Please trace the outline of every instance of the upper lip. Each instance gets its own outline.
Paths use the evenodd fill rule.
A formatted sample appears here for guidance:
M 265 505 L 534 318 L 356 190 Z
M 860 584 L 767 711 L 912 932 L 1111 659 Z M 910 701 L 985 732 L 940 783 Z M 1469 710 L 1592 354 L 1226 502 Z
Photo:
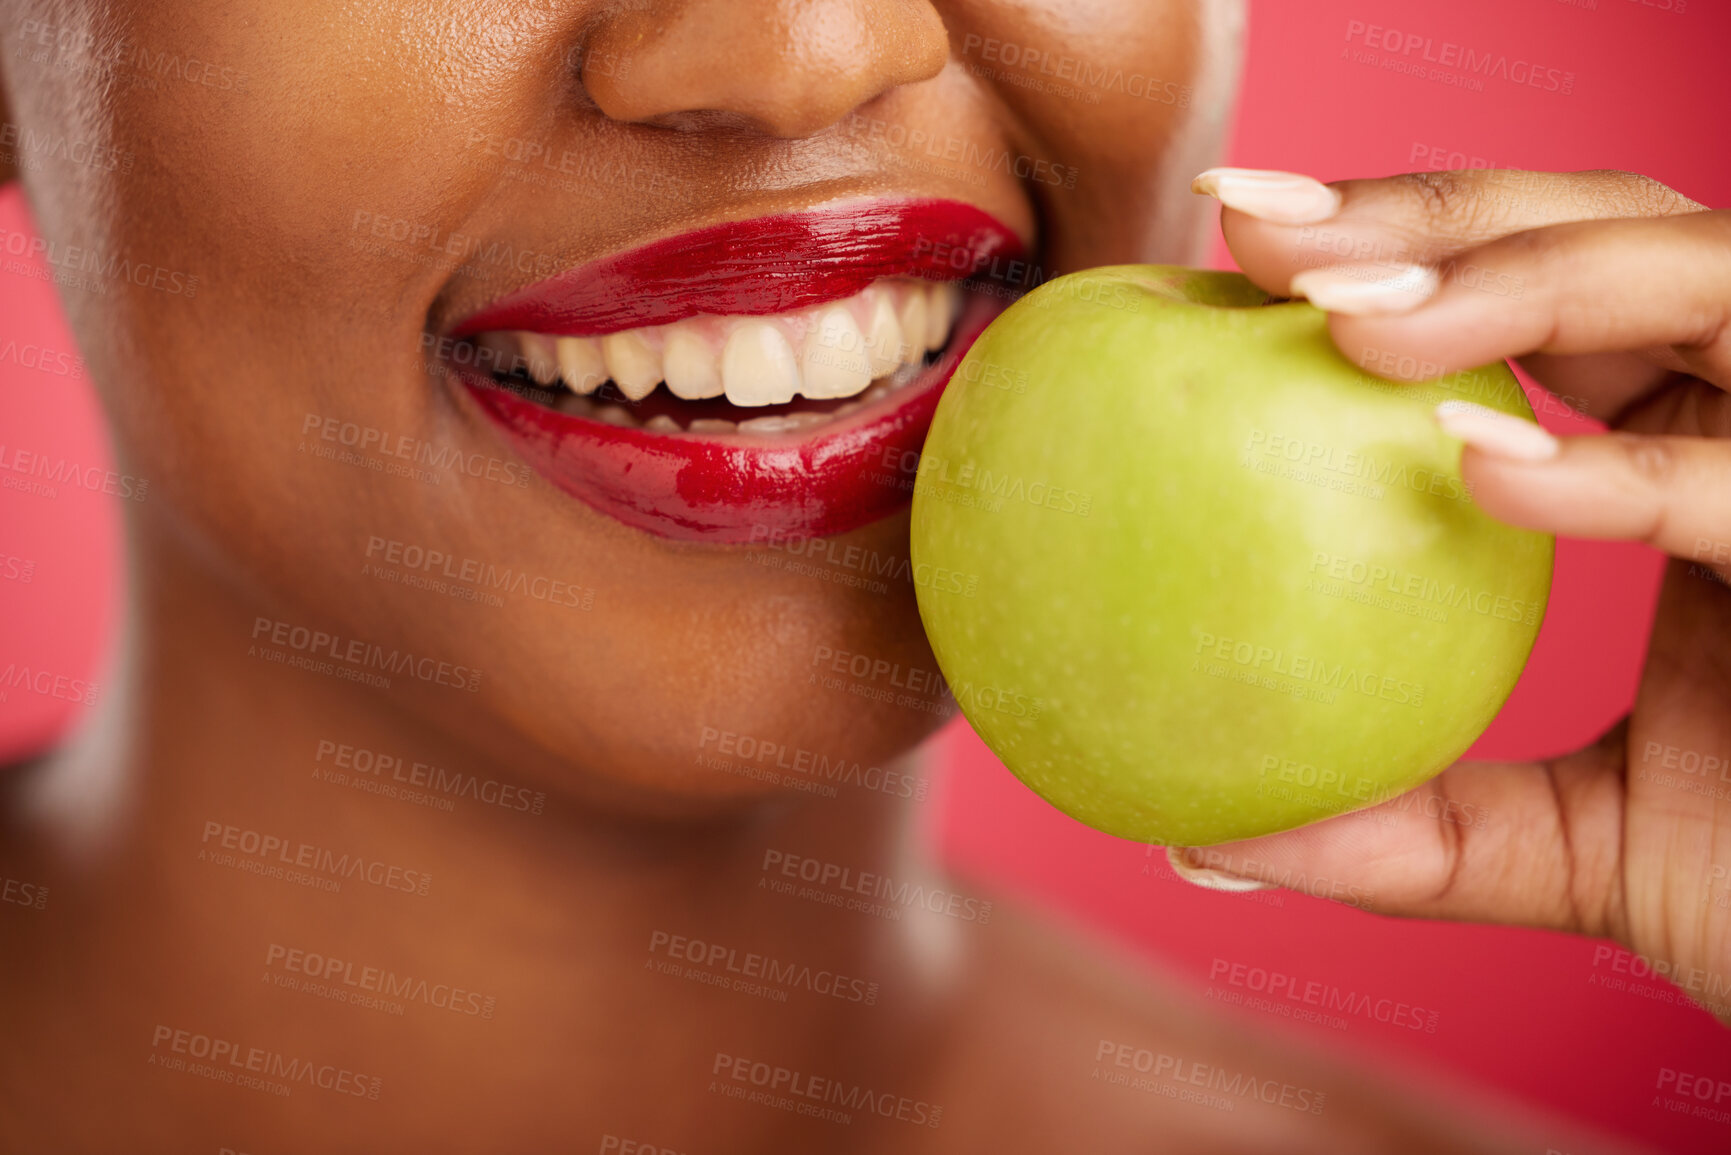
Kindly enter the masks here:
M 666 324 L 699 314 L 760 315 L 783 312 L 849 296 L 881 277 L 907 276 L 933 280 L 961 280 L 999 262 L 1020 259 L 1024 242 L 985 211 L 949 200 L 869 199 L 834 202 L 807 210 L 712 225 L 670 236 L 573 267 L 495 300 L 457 322 L 447 335 L 458 339 L 488 330 L 525 330 L 554 335 L 595 336 L 643 326 Z

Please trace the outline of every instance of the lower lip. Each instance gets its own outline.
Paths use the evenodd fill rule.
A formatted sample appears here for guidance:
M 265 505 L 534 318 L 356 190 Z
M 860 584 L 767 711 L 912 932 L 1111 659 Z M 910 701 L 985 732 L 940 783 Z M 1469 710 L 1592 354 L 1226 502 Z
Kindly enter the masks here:
M 624 524 L 666 538 L 729 545 L 841 534 L 879 520 L 903 508 L 910 501 L 919 454 L 943 391 L 957 363 L 1001 306 L 975 296 L 964 310 L 949 350 L 913 381 L 855 414 L 780 437 L 672 435 L 614 425 L 560 413 L 522 398 L 461 365 L 450 366 L 479 406 L 534 468 L 558 488 Z

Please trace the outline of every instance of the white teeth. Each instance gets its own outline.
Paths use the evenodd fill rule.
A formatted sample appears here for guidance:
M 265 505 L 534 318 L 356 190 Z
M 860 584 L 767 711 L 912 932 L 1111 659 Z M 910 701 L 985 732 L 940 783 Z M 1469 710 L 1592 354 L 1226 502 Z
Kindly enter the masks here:
M 724 391 L 715 353 L 707 340 L 684 326 L 676 324 L 668 330 L 663 352 L 665 379 L 670 391 L 680 398 L 694 400 L 722 396 Z
M 663 379 L 662 360 L 659 352 L 650 345 L 644 334 L 636 329 L 605 335 L 601 340 L 601 347 L 607 370 L 616 386 L 630 400 L 637 401 L 648 395 Z
M 927 295 L 923 288 L 917 285 L 910 288 L 902 305 L 898 319 L 901 338 L 900 349 L 900 360 L 905 364 L 917 364 L 924 358 L 927 323 Z
M 577 393 L 586 395 L 594 392 L 607 378 L 607 372 L 599 341 L 586 337 L 559 337 L 556 342 L 556 354 L 560 371 L 567 386 Z
M 739 423 L 738 431 L 742 433 L 762 435 L 784 433 L 818 423 L 826 419 L 825 415 L 816 413 L 796 413 L 778 416 L 768 416 L 748 419 Z
M 737 432 L 738 428 L 735 422 L 722 419 L 699 418 L 692 421 L 689 426 L 689 432 L 703 434 L 712 434 L 716 433 L 729 434 Z
M 671 416 L 664 414 L 655 414 L 644 423 L 644 427 L 649 430 L 665 433 L 673 433 L 680 432 L 681 428 Z
M 939 350 L 946 342 L 953 322 L 959 310 L 960 290 L 954 282 L 940 282 L 929 286 L 925 345 L 928 350 Z
M 819 399 L 847 397 L 865 388 L 872 379 L 871 366 L 861 331 L 851 312 L 843 306 L 835 305 L 824 309 L 806 337 L 801 360 L 802 394 L 808 398 Z
M 799 370 L 791 346 L 778 328 L 770 322 L 752 319 L 738 326 L 727 339 L 721 357 L 721 377 L 727 399 L 736 405 L 755 406 L 785 403 L 792 400 L 801 385 Z
M 545 386 L 555 384 L 560 379 L 560 370 L 556 356 L 554 338 L 531 332 L 518 332 L 518 337 L 527 372 L 537 383 Z
M 900 364 L 901 330 L 890 295 L 886 293 L 875 293 L 866 335 L 866 343 L 870 361 L 870 372 L 873 379 L 892 373 Z
M 797 396 L 860 403 L 913 380 L 926 353 L 946 345 L 963 302 L 958 284 L 883 279 L 845 300 L 775 316 L 705 316 L 594 337 L 559 337 L 532 331 L 487 332 L 476 335 L 477 367 L 496 374 L 525 373 L 540 386 L 557 387 L 561 381 L 575 393 L 589 396 L 609 379 L 626 399 L 640 402 L 664 381 L 673 396 L 692 401 L 724 397 L 738 406 L 785 405 Z M 602 420 L 624 419 L 628 411 L 616 409 Z

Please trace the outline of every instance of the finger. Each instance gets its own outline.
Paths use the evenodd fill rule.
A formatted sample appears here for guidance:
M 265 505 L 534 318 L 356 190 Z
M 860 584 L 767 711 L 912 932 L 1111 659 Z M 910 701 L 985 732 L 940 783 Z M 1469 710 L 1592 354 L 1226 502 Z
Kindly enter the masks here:
M 1619 858 L 1623 800 L 1620 731 L 1594 747 L 1548 763 L 1460 762 L 1417 789 L 1373 807 L 1279 834 L 1206 848 L 1171 848 L 1172 863 L 1189 881 L 1222 889 L 1250 883 L 1293 889 L 1383 913 L 1406 916 L 1507 923 L 1621 938 L 1627 930 Z
M 1424 363 L 1437 375 L 1537 353 L 1553 356 L 1621 353 L 1669 346 L 1675 353 L 1672 363 L 1722 386 L 1731 380 L 1731 212 L 1701 212 L 1677 217 L 1570 223 L 1515 234 L 1458 254 L 1445 265 L 1430 297 L 1414 301 L 1414 289 L 1386 290 L 1386 270 L 1356 267 L 1308 271 L 1296 278 L 1294 288 L 1331 312 L 1330 331 L 1345 357 L 1374 370 L 1378 363 Z M 1652 384 L 1651 371 L 1621 375 L 1602 375 L 1587 396 L 1600 413 L 1616 413 Z
M 1611 422 L 1619 415 L 1609 409 L 1607 399 L 1616 398 L 1626 405 L 1628 398 L 1645 396 L 1676 375 L 1676 370 L 1659 363 L 1655 350 L 1568 356 L 1536 353 L 1514 359 L 1519 366 L 1570 409 L 1602 422 Z
M 1211 169 L 1195 178 L 1192 189 L 1221 199 L 1223 235 L 1236 263 L 1256 284 L 1277 295 L 1290 296 L 1291 276 L 1306 269 L 1352 262 L 1395 268 L 1409 264 L 1434 265 L 1463 250 L 1509 234 L 1561 222 L 1675 214 L 1704 208 L 1647 177 L 1615 171 L 1552 173 L 1489 169 L 1405 174 L 1379 179 L 1345 181 L 1327 185 L 1297 174 L 1238 169 Z
M 1717 437 L 1656 436 L 1622 433 L 1557 439 L 1528 421 L 1472 404 L 1449 402 L 1439 406 L 1438 419 L 1444 430 L 1466 442 L 1460 468 L 1476 503 L 1489 514 L 1509 524 L 1565 536 L 1642 542 L 1673 556 L 1699 560 L 1725 556 L 1731 537 L 1731 442 Z M 1707 418 L 1717 425 L 1731 424 L 1731 409 L 1724 394 L 1714 391 L 1716 413 Z

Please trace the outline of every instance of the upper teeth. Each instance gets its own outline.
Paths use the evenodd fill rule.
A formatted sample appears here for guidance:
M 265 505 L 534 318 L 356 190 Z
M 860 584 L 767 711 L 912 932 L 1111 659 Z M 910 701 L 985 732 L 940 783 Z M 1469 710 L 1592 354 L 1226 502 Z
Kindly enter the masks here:
M 954 284 L 880 279 L 853 297 L 797 312 L 767 316 L 698 316 L 667 325 L 626 330 L 599 337 L 555 337 L 541 333 L 496 331 L 478 335 L 474 342 L 488 352 L 497 371 L 522 370 L 541 385 L 563 383 L 576 392 L 589 395 L 609 378 L 631 400 L 640 400 L 663 381 L 676 397 L 693 400 L 723 396 L 738 406 L 778 405 L 792 400 L 796 394 L 815 399 L 847 398 L 865 390 L 874 380 L 921 361 L 927 351 L 943 347 L 960 306 L 960 291 Z

